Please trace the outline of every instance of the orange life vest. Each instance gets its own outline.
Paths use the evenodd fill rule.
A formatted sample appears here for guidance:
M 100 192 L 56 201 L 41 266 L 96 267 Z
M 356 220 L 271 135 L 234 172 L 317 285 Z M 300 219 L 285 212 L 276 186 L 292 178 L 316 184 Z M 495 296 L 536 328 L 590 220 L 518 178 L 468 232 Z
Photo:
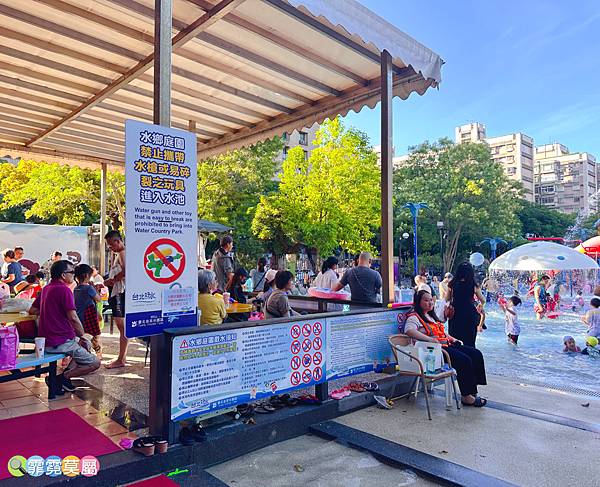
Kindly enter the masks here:
M 450 343 L 448 337 L 445 333 L 444 327 L 443 323 L 437 322 L 429 322 L 422 319 L 416 312 L 412 312 L 407 316 L 414 316 L 418 319 L 425 331 L 425 335 L 436 338 L 439 343 L 444 347 L 447 347 Z

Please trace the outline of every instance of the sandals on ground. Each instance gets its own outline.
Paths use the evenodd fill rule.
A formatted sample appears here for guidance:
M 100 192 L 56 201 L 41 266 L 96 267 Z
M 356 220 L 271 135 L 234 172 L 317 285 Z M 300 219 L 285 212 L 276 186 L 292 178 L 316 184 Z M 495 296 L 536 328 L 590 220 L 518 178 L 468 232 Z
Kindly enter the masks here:
M 478 408 L 483 407 L 487 404 L 487 399 L 477 396 L 476 395 L 474 403 L 467 403 L 461 400 L 462 405 L 470 407 L 474 407 Z

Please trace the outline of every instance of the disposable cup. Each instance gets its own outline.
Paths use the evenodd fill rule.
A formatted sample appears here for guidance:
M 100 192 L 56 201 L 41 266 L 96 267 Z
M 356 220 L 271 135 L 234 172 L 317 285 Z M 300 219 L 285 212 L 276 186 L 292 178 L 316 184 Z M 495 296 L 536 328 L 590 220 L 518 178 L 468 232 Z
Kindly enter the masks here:
M 35 340 L 35 350 L 36 358 L 41 358 L 44 356 L 45 344 L 45 338 L 43 337 L 36 337 Z

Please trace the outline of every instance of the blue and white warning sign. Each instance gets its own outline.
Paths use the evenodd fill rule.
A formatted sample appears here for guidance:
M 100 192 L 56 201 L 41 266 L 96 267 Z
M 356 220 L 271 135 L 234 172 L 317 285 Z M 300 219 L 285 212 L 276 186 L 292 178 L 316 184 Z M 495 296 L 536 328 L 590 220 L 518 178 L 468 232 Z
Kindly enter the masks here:
M 197 172 L 196 137 L 193 133 L 132 120 L 127 120 L 125 126 L 126 153 L 125 164 L 126 186 L 126 283 L 125 287 L 126 311 L 126 337 L 146 336 L 159 333 L 166 327 L 193 326 L 197 324 Z

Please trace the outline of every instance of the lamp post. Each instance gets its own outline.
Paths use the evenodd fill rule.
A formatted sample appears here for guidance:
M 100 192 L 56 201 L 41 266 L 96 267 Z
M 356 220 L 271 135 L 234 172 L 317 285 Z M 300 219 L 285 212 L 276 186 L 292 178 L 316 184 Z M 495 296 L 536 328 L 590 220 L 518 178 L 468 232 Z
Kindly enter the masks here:
M 399 254 L 398 253 L 399 259 L 398 279 L 398 283 L 399 287 L 401 285 L 402 275 L 402 242 L 403 238 L 405 240 L 409 238 L 409 233 L 405 232 L 398 236 Z
M 443 240 L 444 222 L 442 221 L 438 221 L 437 224 L 437 228 L 439 233 L 440 243 L 440 255 L 442 266 L 442 275 L 444 275 L 445 271 L 444 259 L 443 252 Z
M 414 276 L 418 275 L 418 247 L 417 226 L 417 222 L 418 214 L 420 209 L 428 209 L 427 204 L 423 203 L 419 203 L 407 202 L 403 207 L 409 209 L 413 218 L 413 235 L 414 257 Z
M 489 237 L 482 240 L 479 245 L 481 245 L 484 243 L 488 243 L 490 246 L 490 261 L 493 261 L 496 257 L 497 248 L 498 244 L 503 244 L 508 245 L 508 244 L 504 239 L 497 237 Z

